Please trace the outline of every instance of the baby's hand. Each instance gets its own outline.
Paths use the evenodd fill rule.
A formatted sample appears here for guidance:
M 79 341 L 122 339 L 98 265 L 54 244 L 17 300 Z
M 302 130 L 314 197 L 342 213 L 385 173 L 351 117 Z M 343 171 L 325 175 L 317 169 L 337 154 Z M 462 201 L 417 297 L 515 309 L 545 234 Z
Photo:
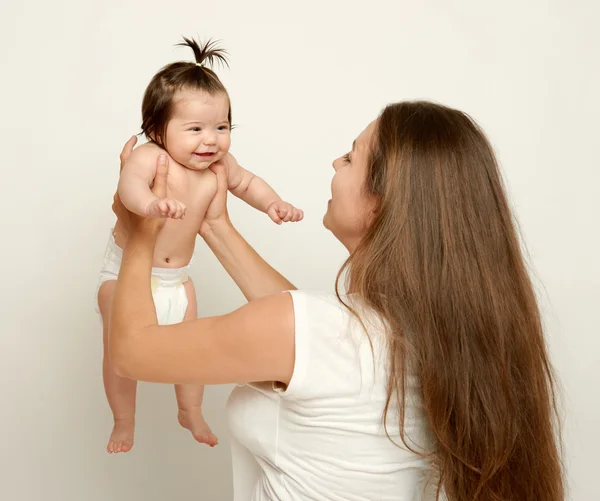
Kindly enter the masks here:
M 303 211 L 294 207 L 289 203 L 279 200 L 281 201 L 276 201 L 270 204 L 266 212 L 275 223 L 280 224 L 283 222 L 297 222 L 303 220 Z
M 146 209 L 146 214 L 148 217 L 182 219 L 185 214 L 187 208 L 181 203 L 172 199 L 157 199 L 148 205 Z

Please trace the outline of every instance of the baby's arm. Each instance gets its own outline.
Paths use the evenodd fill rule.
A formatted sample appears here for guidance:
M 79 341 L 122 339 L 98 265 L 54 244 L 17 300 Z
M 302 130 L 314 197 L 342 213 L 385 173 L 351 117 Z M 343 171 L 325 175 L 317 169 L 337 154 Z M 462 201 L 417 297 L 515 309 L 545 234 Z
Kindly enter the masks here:
M 141 145 L 132 152 L 122 169 L 118 186 L 118 194 L 124 206 L 132 212 L 142 216 L 181 218 L 185 212 L 185 206 L 177 201 L 168 199 L 159 199 L 151 192 L 151 186 L 155 176 L 158 156 L 164 152 L 154 145 Z
M 227 166 L 228 174 L 228 188 L 230 192 L 256 209 L 269 215 L 274 222 L 278 223 L 290 221 L 300 221 L 303 217 L 303 212 L 295 208 L 290 204 L 282 201 L 279 196 L 268 183 L 258 176 L 240 166 L 234 156 L 229 153 L 224 160 Z

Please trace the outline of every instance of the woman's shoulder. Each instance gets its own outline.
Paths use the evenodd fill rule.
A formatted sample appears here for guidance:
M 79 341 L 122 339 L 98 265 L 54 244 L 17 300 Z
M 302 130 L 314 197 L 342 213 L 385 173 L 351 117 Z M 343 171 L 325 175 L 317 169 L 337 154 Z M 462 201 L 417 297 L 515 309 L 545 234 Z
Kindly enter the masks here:
M 361 374 L 372 374 L 374 365 L 382 370 L 385 365 L 385 337 L 379 317 L 370 313 L 356 296 L 303 290 L 290 291 L 293 303 L 295 360 L 293 375 L 285 393 L 285 397 L 311 398 L 317 395 L 333 397 L 355 392 L 361 386 L 362 378 Z M 355 373 L 356 378 L 348 376 Z
M 343 309 L 348 310 L 348 306 L 353 307 L 360 304 L 359 300 L 355 295 L 337 294 L 334 292 L 328 292 L 313 290 L 290 290 L 289 292 L 295 301 L 304 301 L 315 307 L 331 308 L 336 309 Z
M 311 350 L 339 352 L 340 347 L 350 345 L 355 347 L 368 346 L 378 352 L 385 348 L 386 332 L 385 323 L 379 314 L 366 306 L 356 295 L 338 295 L 333 293 L 305 291 L 290 291 L 292 297 L 296 344 L 297 349 L 304 343 Z
M 304 290 L 289 291 L 291 295 L 297 325 L 299 321 L 311 319 L 313 320 L 320 319 L 328 324 L 345 318 L 349 312 L 347 308 L 344 304 L 344 297 L 339 297 L 334 293 Z
M 330 317 L 332 321 L 338 320 L 338 321 L 362 323 L 364 328 L 368 330 L 380 330 L 384 327 L 384 323 L 381 317 L 377 312 L 370 308 L 355 294 L 337 294 L 333 292 L 329 293 L 320 291 L 298 290 L 289 291 L 292 296 L 295 314 L 311 317 Z
M 305 302 L 315 306 L 316 307 L 338 307 L 342 305 L 340 300 L 335 293 L 331 292 L 330 293 L 322 291 L 304 290 L 290 290 L 289 292 L 292 296 L 295 302 Z

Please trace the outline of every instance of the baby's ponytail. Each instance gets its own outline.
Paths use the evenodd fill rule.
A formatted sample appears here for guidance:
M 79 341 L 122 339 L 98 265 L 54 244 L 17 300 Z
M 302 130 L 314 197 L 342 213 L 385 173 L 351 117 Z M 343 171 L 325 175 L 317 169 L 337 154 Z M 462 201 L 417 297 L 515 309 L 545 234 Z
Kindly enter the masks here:
M 183 37 L 184 42 L 177 44 L 179 46 L 190 47 L 194 53 L 196 66 L 205 71 L 207 63 L 212 68 L 217 61 L 225 66 L 229 66 L 226 56 L 227 52 L 223 49 L 217 47 L 217 43 L 209 39 L 208 41 L 201 45 L 193 39 Z

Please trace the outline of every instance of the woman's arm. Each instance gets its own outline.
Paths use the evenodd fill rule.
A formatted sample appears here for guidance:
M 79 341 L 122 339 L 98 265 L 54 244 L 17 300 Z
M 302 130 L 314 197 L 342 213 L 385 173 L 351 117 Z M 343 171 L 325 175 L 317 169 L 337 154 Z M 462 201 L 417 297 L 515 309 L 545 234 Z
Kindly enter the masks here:
M 210 231 L 202 232 L 201 235 L 218 260 L 240 289 L 249 302 L 259 298 L 287 290 L 296 290 L 295 286 L 269 264 L 252 248 L 232 225 L 224 223 L 212 226 Z
M 290 294 L 279 294 L 254 301 L 231 313 L 220 317 L 203 318 L 168 326 L 158 326 L 151 294 L 150 277 L 154 241 L 134 232 L 127 241 L 115 293 L 110 322 L 109 345 L 112 366 L 119 375 L 141 381 L 177 384 L 188 383 L 211 384 L 225 384 L 242 382 L 277 381 L 288 385 L 293 372 L 295 352 L 294 343 L 294 317 L 292 300 Z
M 217 176 L 218 190 L 207 211 L 202 227 L 199 232 L 227 272 L 238 286 L 248 301 L 254 300 L 266 296 L 288 290 L 296 290 L 295 286 L 266 262 L 245 240 L 234 228 L 228 216 L 226 205 L 228 186 L 227 167 L 222 163 L 217 163 L 210 167 Z M 125 145 L 120 156 L 121 171 L 131 156 L 138 138 L 134 136 Z
M 222 164 L 216 164 L 210 167 L 217 176 L 218 191 L 208 209 L 201 229 L 199 233 L 225 269 L 240 289 L 249 302 L 256 299 L 283 291 L 296 289 L 293 284 L 271 266 L 251 247 L 233 226 L 228 216 L 226 207 L 227 187 L 227 178 L 226 167 Z
M 137 380 L 167 383 L 186 383 L 219 384 L 240 382 L 275 381 L 288 385 L 294 368 L 294 316 L 292 300 L 290 294 L 279 294 L 255 301 L 227 315 L 196 320 L 168 326 L 159 326 L 152 298 L 150 280 L 153 254 L 157 236 L 165 220 L 140 217 L 126 210 L 116 195 L 113 207 L 119 218 L 127 228 L 129 236 L 123 252 L 123 259 L 114 295 L 109 332 L 109 347 L 112 364 L 118 374 Z M 160 157 L 153 192 L 159 197 L 165 197 L 167 172 L 166 157 Z

